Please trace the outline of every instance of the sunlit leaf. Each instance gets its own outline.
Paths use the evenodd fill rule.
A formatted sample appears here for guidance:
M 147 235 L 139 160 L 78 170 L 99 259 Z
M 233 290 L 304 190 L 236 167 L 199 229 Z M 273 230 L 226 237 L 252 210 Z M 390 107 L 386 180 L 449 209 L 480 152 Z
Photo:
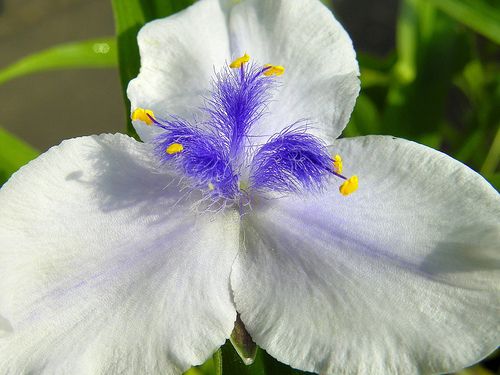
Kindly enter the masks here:
M 477 151 L 481 144 L 484 138 L 484 133 L 481 129 L 477 129 L 471 133 L 469 136 L 465 138 L 462 145 L 458 151 L 454 153 L 454 157 L 459 160 L 465 163 L 472 158 L 473 154 Z
M 126 89 L 130 80 L 134 78 L 138 75 L 140 66 L 140 59 L 137 41 L 137 34 L 140 29 L 145 23 L 154 19 L 168 16 L 184 8 L 193 3 L 193 0 L 172 0 L 168 1 L 162 0 L 112 0 L 119 54 L 119 59 L 120 75 L 124 100 L 126 109 L 126 118 L 129 118 L 130 112 L 130 104 L 126 95 Z M 127 130 L 130 135 L 136 135 L 135 131 L 129 119 L 128 121 Z
M 140 66 L 140 60 L 137 42 L 137 34 L 139 30 L 146 21 L 143 8 L 140 0 L 113 0 L 112 2 L 115 21 L 115 25 L 118 45 L 118 54 L 120 74 L 125 102 L 128 107 L 128 102 L 125 91 L 129 81 L 138 74 Z M 128 108 L 127 112 L 127 118 L 130 112 Z
M 35 53 L 20 60 L 0 70 L 0 84 L 4 83 L 17 77 L 48 70 L 75 68 L 94 68 L 113 67 L 117 66 L 116 42 L 111 38 L 97 39 L 58 45 L 42 51 Z
M 223 371 L 222 354 L 222 349 L 218 349 L 214 354 L 212 360 L 213 360 L 214 370 L 214 375 L 223 375 Z
M 349 123 L 345 129 L 344 128 L 343 136 L 350 137 L 374 134 L 381 134 L 380 120 L 380 116 L 375 105 L 369 97 L 362 93 L 358 98 Z
M 444 14 L 438 11 L 427 1 L 423 2 L 416 0 L 404 0 L 401 16 L 404 27 L 398 29 L 398 33 L 403 33 L 403 37 L 398 36 L 398 60 L 394 69 L 394 76 L 399 78 L 393 81 L 388 94 L 383 112 L 382 129 L 383 133 L 423 141 L 422 134 L 428 142 L 431 136 L 433 144 L 437 139 L 433 133 L 440 129 L 444 121 L 447 98 L 452 87 L 455 75 L 462 71 L 470 54 L 470 39 L 464 30 L 457 29 L 454 21 Z M 405 46 L 405 42 L 410 43 L 412 47 Z
M 455 374 L 457 375 L 495 375 L 493 372 L 479 365 L 477 365 L 460 371 Z
M 398 60 L 395 69 L 396 75 L 401 82 L 406 83 L 412 82 L 415 77 L 416 70 L 418 27 L 417 0 L 403 0 L 400 6 L 400 12 L 397 23 L 396 44 L 398 55 Z
M 468 26 L 475 31 L 497 43 L 500 44 L 500 5 L 498 1 L 476 0 L 427 0 L 432 2 L 437 7 L 460 22 Z
M 221 372 L 217 372 L 219 367 L 218 364 L 215 359 L 215 354 L 213 359 L 212 357 L 203 364 L 199 366 L 193 367 L 184 373 L 184 375 L 222 375 Z
M 487 174 L 493 174 L 497 169 L 500 165 L 500 123 L 497 129 L 497 132 L 494 138 L 489 151 L 486 157 L 480 172 Z
M 439 149 L 441 145 L 443 138 L 442 133 L 439 131 L 434 131 L 436 132 L 432 132 L 423 134 L 421 134 L 415 138 L 420 143 L 432 148 L 437 149 Z
M 368 88 L 376 86 L 386 86 L 390 83 L 390 79 L 389 75 L 384 73 L 377 70 L 370 69 L 366 68 L 361 68 L 361 88 Z
M 0 186 L 9 178 L 11 174 L 18 170 L 22 166 L 38 156 L 39 152 L 29 145 L 11 134 L 2 128 L 0 128 Z

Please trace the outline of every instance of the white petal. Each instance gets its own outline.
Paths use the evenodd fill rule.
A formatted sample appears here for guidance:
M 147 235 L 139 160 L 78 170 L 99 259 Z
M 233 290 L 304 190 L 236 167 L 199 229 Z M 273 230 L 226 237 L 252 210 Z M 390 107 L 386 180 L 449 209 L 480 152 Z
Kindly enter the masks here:
M 9 321 L 0 315 L 0 337 L 12 332 L 12 327 Z
M 269 114 L 253 132 L 257 135 L 271 135 L 299 120 L 307 119 L 311 126 L 311 133 L 331 141 L 339 136 L 347 123 L 359 91 L 358 66 L 350 38 L 328 9 L 319 0 L 246 0 L 234 7 L 230 17 L 231 49 L 234 57 L 246 52 L 256 61 L 263 64 L 284 65 L 285 73 L 279 79 L 283 82 L 269 108 Z
M 193 114 L 203 103 L 203 96 L 207 95 L 214 69 L 218 69 L 230 59 L 229 38 L 226 23 L 226 16 L 218 0 L 203 0 L 172 16 L 148 23 L 141 30 L 138 36 L 138 41 L 141 57 L 141 68 L 139 76 L 130 82 L 127 92 L 133 110 L 139 107 L 153 110 L 157 116 L 165 118 L 169 115 L 175 115 L 188 119 L 193 119 Z M 135 128 L 143 141 L 148 141 L 156 135 L 157 127 L 149 127 L 138 121 L 134 121 Z
M 229 290 L 229 274 L 238 246 L 239 216 L 232 213 L 206 216 L 192 212 L 187 201 L 182 199 L 171 177 L 157 168 L 149 146 L 122 135 L 105 135 L 68 140 L 44 154 L 17 173 L 0 191 L 0 315 L 4 318 L 7 334 L 0 337 L 0 374 L 178 374 L 191 365 L 201 363 L 223 343 L 233 328 L 235 313 Z
M 245 219 L 246 251 L 240 253 L 234 265 L 231 280 L 237 310 L 254 340 L 279 360 L 300 369 L 327 374 L 410 374 L 454 371 L 479 360 L 497 347 L 500 341 L 500 248 L 500 196 L 481 176 L 446 155 L 414 143 L 389 137 L 364 137 L 338 140 L 331 151 L 343 156 L 347 175 L 358 174 L 360 190 L 347 197 L 339 195 L 335 181 L 325 195 L 318 197 L 294 197 L 262 202 Z

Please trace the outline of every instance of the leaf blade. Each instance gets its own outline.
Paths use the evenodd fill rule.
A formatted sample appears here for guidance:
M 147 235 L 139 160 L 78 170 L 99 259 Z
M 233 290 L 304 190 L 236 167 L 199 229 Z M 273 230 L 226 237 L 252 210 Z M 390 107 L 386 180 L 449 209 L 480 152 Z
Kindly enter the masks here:
M 127 131 L 129 135 L 137 137 L 135 130 L 132 125 L 130 118 L 130 104 L 126 94 L 126 90 L 129 82 L 139 74 L 140 66 L 140 60 L 139 49 L 137 43 L 137 35 L 140 29 L 145 23 L 154 19 L 168 16 L 192 4 L 193 0 L 173 0 L 169 1 L 159 0 L 112 0 L 112 5 L 115 21 L 115 25 L 118 47 L 118 57 L 123 97 L 126 109 L 127 127 Z
M 30 145 L 11 134 L 0 126 L 0 186 L 7 181 L 9 177 L 21 167 L 38 156 L 39 152 Z
M 113 38 L 100 38 L 78 42 L 61 44 L 33 54 L 19 60 L 8 66 L 0 71 L 0 84 L 22 76 L 44 71 L 60 69 L 79 68 L 109 68 L 117 66 L 116 44 Z
M 500 44 L 500 8 L 495 7 L 484 0 L 431 0 L 434 5 L 441 10 L 446 13 L 451 17 L 466 25 L 478 33 L 499 44 Z

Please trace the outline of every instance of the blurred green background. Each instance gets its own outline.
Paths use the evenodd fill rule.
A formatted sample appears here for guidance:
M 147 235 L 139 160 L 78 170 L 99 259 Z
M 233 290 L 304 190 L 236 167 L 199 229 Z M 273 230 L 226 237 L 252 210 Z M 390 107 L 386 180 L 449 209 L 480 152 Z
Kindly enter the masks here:
M 388 134 L 411 139 L 443 151 L 463 162 L 486 177 L 499 190 L 500 183 L 500 0 L 332 0 L 323 2 L 332 9 L 352 37 L 361 67 L 362 90 L 350 122 L 343 135 Z M 122 87 L 137 74 L 139 66 L 135 34 L 145 21 L 171 14 L 188 5 L 191 0 L 0 0 L 0 186 L 19 167 L 65 138 L 104 132 L 133 132 L 128 121 L 128 111 Z M 281 365 L 261 351 L 255 365 L 245 368 L 239 363 L 230 346 L 226 345 L 221 353 L 232 361 L 223 361 L 225 366 L 237 366 L 230 371 L 240 374 L 294 374 L 300 373 Z M 481 364 L 460 373 L 483 375 L 500 374 L 498 363 L 493 356 Z M 215 373 L 218 360 L 191 371 L 191 375 Z

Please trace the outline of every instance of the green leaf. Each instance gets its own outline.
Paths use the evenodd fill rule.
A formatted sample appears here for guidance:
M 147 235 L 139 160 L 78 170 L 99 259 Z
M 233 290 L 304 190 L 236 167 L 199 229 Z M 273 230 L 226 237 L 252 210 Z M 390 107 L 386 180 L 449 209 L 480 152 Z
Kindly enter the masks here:
M 361 76 L 360 74 L 361 82 L 361 87 L 364 89 L 376 86 L 387 86 L 390 82 L 390 77 L 386 74 L 377 70 L 370 69 L 361 67 Z
M 11 174 L 18 170 L 22 166 L 38 156 L 39 152 L 23 141 L 17 138 L 2 128 L 0 128 L 0 186 L 7 181 Z
M 217 351 L 213 358 L 211 358 L 204 363 L 204 364 L 190 368 L 189 370 L 184 373 L 184 375 L 222 375 L 218 366 L 219 366 L 216 357 L 217 353 L 220 353 L 220 351 Z
M 500 44 L 500 8 L 498 5 L 498 0 L 494 6 L 495 1 L 479 0 L 428 0 L 441 10 L 446 13 L 451 17 L 466 25 L 478 33 L 479 33 L 497 43 Z
M 256 358 L 254 362 L 250 366 L 245 365 L 229 340 L 221 347 L 222 365 L 222 375 L 231 375 L 235 374 L 242 375 L 260 375 L 265 374 L 262 361 L 262 350 L 258 349 Z
M 173 0 L 169 1 L 161 0 L 112 0 L 118 46 L 118 55 L 121 81 L 123 94 L 126 110 L 126 118 L 128 118 L 127 131 L 130 135 L 137 136 L 130 120 L 130 105 L 126 93 L 126 89 L 130 80 L 134 78 L 138 75 L 140 67 L 140 57 L 137 42 L 137 34 L 140 29 L 145 23 L 154 19 L 168 16 L 184 8 L 193 3 L 193 0 Z
M 220 349 L 214 353 L 212 360 L 213 360 L 214 368 L 214 374 L 217 375 L 223 375 L 222 362 L 222 350 Z
M 418 17 L 416 4 L 417 0 L 404 0 L 400 6 L 400 12 L 397 24 L 396 45 L 398 56 L 398 60 L 395 67 L 395 74 L 399 81 L 403 83 L 408 83 L 412 82 L 416 74 L 416 66 L 417 44 L 418 30 L 417 25 Z
M 497 131 L 485 160 L 481 169 L 481 173 L 488 174 L 493 174 L 497 169 L 500 164 L 500 123 L 497 130 Z
M 137 34 L 140 28 L 145 24 L 146 20 L 142 6 L 141 1 L 135 0 L 112 0 L 118 46 L 118 55 L 120 75 L 124 97 L 127 108 L 127 118 L 129 117 L 130 109 L 126 95 L 126 90 L 128 83 L 132 78 L 136 77 L 139 72 L 140 62 L 139 52 L 137 42 Z M 129 124 L 129 130 L 133 130 L 130 122 Z
M 380 116 L 376 107 L 372 100 L 365 94 L 361 93 L 357 100 L 356 104 L 349 123 L 343 131 L 343 136 L 350 137 L 373 134 L 381 134 Z
M 0 84 L 4 83 L 17 77 L 48 70 L 75 68 L 91 68 L 114 67 L 117 65 L 116 49 L 116 44 L 114 40 L 110 38 L 97 39 L 58 45 L 23 58 L 0 71 Z
M 454 76 L 462 71 L 470 57 L 471 36 L 462 29 L 456 27 L 456 22 L 443 13 L 437 11 L 428 0 L 404 0 L 401 16 L 405 25 L 402 32 L 404 37 L 398 36 L 400 50 L 398 50 L 398 61 L 395 66 L 394 79 L 387 95 L 381 123 L 383 133 L 421 141 L 425 138 L 427 143 L 435 144 L 440 138 L 432 134 L 432 140 L 428 137 L 442 126 L 445 122 L 447 98 L 452 87 Z M 411 44 L 411 48 L 405 45 L 404 40 Z
M 195 0 L 172 0 L 168 1 L 162 0 L 140 0 L 141 5 L 144 10 L 147 20 L 147 21 L 168 16 L 177 12 L 193 4 Z
M 464 137 L 463 142 L 460 148 L 454 153 L 453 157 L 465 163 L 467 163 L 482 145 L 481 145 L 484 140 L 485 135 L 483 129 L 476 129 L 466 137 Z
M 475 366 L 464 369 L 454 374 L 457 375 L 495 375 L 493 372 L 480 365 L 475 365 Z
M 312 373 L 300 371 L 301 370 L 294 369 L 289 366 L 282 363 L 278 361 L 263 350 L 261 350 L 261 360 L 264 366 L 265 374 L 274 375 L 313 375 Z
M 281 363 L 271 356 L 263 349 L 259 348 L 254 363 L 248 366 L 244 365 L 241 359 L 229 341 L 221 348 L 222 358 L 222 366 L 223 368 L 222 375 L 304 375 L 313 375 L 313 374 L 296 370 L 285 364 Z

